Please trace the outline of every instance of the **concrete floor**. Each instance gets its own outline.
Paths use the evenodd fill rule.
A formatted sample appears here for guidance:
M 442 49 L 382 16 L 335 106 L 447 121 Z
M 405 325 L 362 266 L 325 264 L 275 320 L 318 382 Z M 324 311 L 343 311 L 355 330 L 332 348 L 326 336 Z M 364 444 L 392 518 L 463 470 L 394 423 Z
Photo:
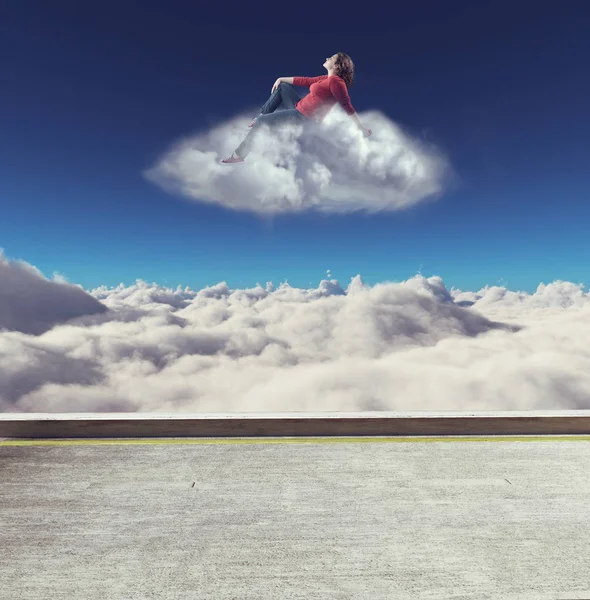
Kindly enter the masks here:
M 286 443 L 201 440 L 192 444 L 174 444 L 153 440 L 143 445 L 94 445 L 78 440 L 71 445 L 10 446 L 0 442 L 0 597 L 4 600 L 75 599 L 93 600 L 176 599 L 413 599 L 590 599 L 590 441 L 565 438 L 551 441 L 426 441 L 418 439 L 354 442 L 336 439 Z

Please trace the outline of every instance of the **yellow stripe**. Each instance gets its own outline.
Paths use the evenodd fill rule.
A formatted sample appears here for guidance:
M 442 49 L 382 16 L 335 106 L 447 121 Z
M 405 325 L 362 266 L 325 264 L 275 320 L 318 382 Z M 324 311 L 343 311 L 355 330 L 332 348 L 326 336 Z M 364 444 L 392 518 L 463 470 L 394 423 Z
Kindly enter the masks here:
M 453 437 L 449 436 L 439 437 L 414 436 L 378 437 L 299 437 L 261 438 L 152 438 L 138 439 L 132 438 L 110 439 L 22 439 L 0 440 L 0 446 L 72 446 L 95 445 L 201 445 L 248 444 L 316 444 L 383 443 L 420 443 L 443 442 L 555 442 L 590 441 L 590 435 L 563 435 L 561 436 L 496 436 L 492 437 L 474 436 Z

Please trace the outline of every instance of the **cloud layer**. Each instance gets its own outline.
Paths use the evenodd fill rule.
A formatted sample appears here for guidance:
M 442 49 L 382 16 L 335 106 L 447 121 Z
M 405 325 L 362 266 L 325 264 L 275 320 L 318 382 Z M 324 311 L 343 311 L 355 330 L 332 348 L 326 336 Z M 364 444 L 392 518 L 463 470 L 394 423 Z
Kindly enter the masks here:
M 62 280 L 50 281 L 29 264 L 5 260 L 0 253 L 0 393 L 0 412 L 195 412 L 422 410 L 501 410 L 590 409 L 590 296 L 578 285 L 562 281 L 540 286 L 532 295 L 491 286 L 475 293 L 446 288 L 441 278 L 416 276 L 403 282 L 366 286 L 357 275 L 344 290 L 336 280 L 324 280 L 314 290 L 269 284 L 248 289 L 230 289 L 224 282 L 196 291 L 186 288 L 168 289 L 138 281 L 132 286 L 86 291 Z
M 262 127 L 244 164 L 223 165 L 219 161 L 233 152 L 248 133 L 248 125 L 256 110 L 216 126 L 212 130 L 178 142 L 152 167 L 146 171 L 145 176 L 171 193 L 180 194 L 194 201 L 216 204 L 232 209 L 269 216 L 312 209 L 324 213 L 376 212 L 401 210 L 439 195 L 452 178 L 449 162 L 435 146 L 413 138 L 380 112 L 370 111 L 359 115 L 364 126 L 372 129 L 373 135 L 367 139 L 339 106 L 335 106 L 321 125 L 286 125 L 274 132 Z
M 66 282 L 52 281 L 45 279 L 39 270 L 24 261 L 7 261 L 0 248 L 0 328 L 12 329 L 31 334 L 41 334 L 56 325 L 76 316 L 101 313 L 107 310 L 102 304 L 79 287 Z

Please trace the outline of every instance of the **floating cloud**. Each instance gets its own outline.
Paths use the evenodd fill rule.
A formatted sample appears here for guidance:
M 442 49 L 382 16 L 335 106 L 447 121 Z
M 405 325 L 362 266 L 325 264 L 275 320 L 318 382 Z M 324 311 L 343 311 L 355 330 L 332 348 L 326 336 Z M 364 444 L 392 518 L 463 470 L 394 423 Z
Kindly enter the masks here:
M 359 115 L 364 126 L 372 129 L 373 135 L 367 139 L 342 110 L 336 105 L 321 124 L 285 125 L 273 132 L 266 126 L 261 130 L 245 163 L 230 165 L 220 164 L 220 159 L 232 153 L 246 135 L 251 117 L 239 116 L 204 133 L 179 142 L 145 173 L 147 178 L 171 193 L 181 194 L 195 201 L 216 204 L 229 208 L 269 216 L 312 209 L 324 213 L 376 212 L 402 210 L 441 194 L 451 177 L 450 165 L 441 152 L 433 146 L 412 137 L 377 110 Z
M 134 286 L 101 287 L 89 292 L 62 281 L 48 281 L 38 270 L 23 262 L 0 259 L 0 412 L 195 412 L 421 410 L 493 410 L 590 409 L 590 296 L 578 285 L 563 281 L 540 286 L 534 294 L 487 287 L 475 293 L 446 288 L 441 278 L 416 276 L 401 283 L 384 282 L 370 287 L 357 275 L 345 289 L 335 280 L 323 280 L 316 289 L 301 289 L 269 283 L 248 289 L 232 289 L 224 282 L 197 291 L 180 287 L 172 290 L 138 280 Z

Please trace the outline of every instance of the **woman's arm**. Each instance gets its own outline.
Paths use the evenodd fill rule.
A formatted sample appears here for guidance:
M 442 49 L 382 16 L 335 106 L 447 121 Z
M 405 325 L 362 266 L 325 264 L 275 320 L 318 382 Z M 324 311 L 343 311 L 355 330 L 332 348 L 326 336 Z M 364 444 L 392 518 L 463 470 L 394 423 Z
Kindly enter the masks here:
M 298 76 L 290 78 L 285 78 L 287 83 L 291 83 L 296 86 L 305 87 L 309 87 L 315 83 L 317 83 L 327 78 L 327 75 L 320 75 L 322 76 L 310 77 L 304 77 Z
M 355 111 L 354 113 L 350 114 L 350 116 L 360 129 L 366 137 L 368 137 L 372 134 L 372 130 L 368 128 L 366 129 L 364 128 L 359 119 Z
M 351 112 L 350 116 L 355 123 L 357 124 L 360 129 L 364 131 L 364 128 L 361 123 L 358 117 L 356 112 L 352 113 Z
M 313 84 L 325 79 L 327 75 L 315 77 L 300 77 L 296 76 L 292 77 L 280 77 L 274 82 L 272 89 L 273 93 L 280 83 L 283 82 L 296 86 L 309 87 Z
M 273 85 L 271 89 L 272 92 L 274 92 L 282 82 L 288 83 L 292 83 L 294 79 L 293 77 L 280 77 L 278 78 L 277 78 Z
M 370 136 L 372 132 L 370 129 L 365 129 L 361 123 L 351 102 L 346 85 L 343 81 L 333 77 L 330 83 L 330 90 L 344 110 L 352 119 L 358 127 L 366 136 Z

